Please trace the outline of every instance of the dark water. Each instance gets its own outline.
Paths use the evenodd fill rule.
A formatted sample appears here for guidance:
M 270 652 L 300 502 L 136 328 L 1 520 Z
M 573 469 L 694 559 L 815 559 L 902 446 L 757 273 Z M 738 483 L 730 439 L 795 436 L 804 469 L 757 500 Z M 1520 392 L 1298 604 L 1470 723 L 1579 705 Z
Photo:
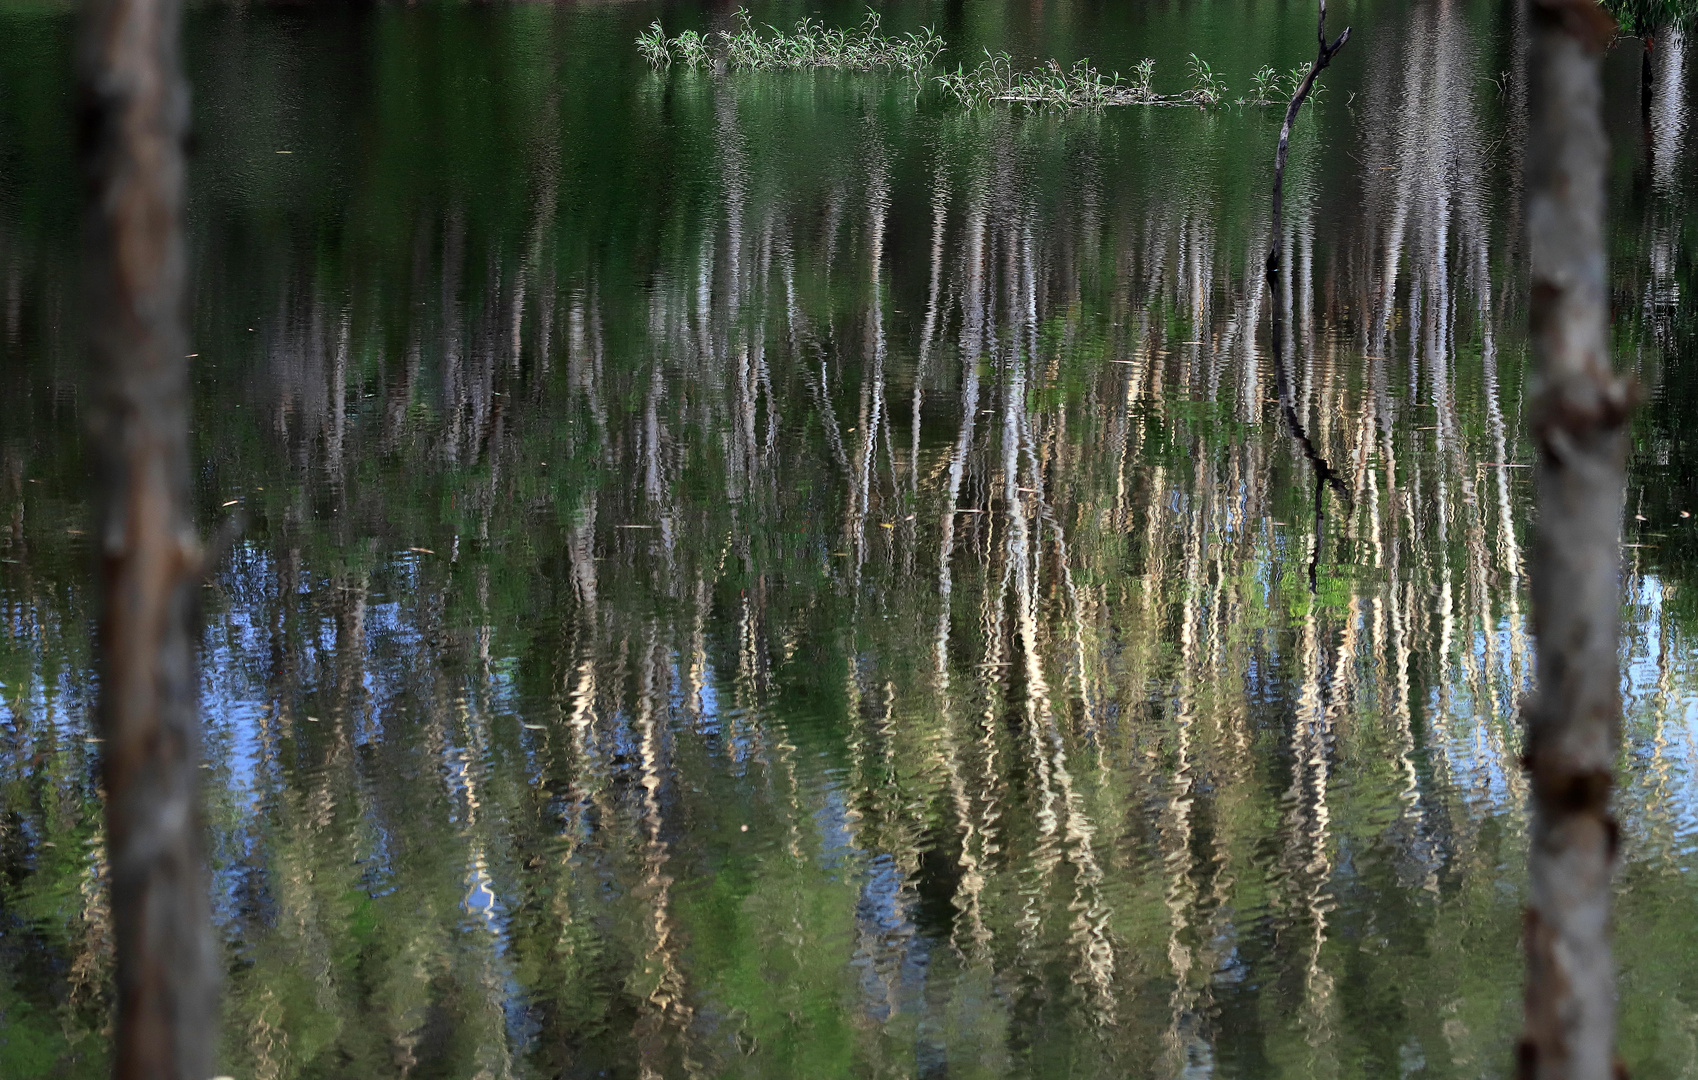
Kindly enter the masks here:
M 1262 287 L 1275 112 L 1137 108 L 1097 115 L 965 114 L 891 76 L 649 74 L 631 45 L 648 7 L 194 11 L 187 37 L 196 108 L 192 198 L 198 516 L 207 527 L 239 509 L 247 525 L 228 568 L 206 592 L 204 694 L 218 926 L 229 952 L 221 1068 L 235 1077 L 1504 1077 L 1518 1020 L 1524 801 L 1515 706 L 1531 675 L 1524 578 L 1529 525 L 1519 196 L 1523 33 L 1509 5 L 1416 2 L 1334 10 L 1355 32 L 1293 138 L 1285 296 Z M 0 1076 L 100 1075 L 110 966 L 89 671 L 90 594 L 76 306 L 76 188 L 66 10 L 19 3 L 0 17 Z M 1687 53 L 1664 35 L 1647 107 L 1635 40 L 1608 60 L 1617 358 L 1648 386 L 1630 489 L 1619 935 L 1623 1057 L 1640 1079 L 1698 1073 L 1698 706 L 1694 423 L 1698 218 Z M 987 46 L 1128 70 L 1146 54 L 1171 93 L 1195 50 L 1241 95 L 1254 68 L 1306 61 L 1314 29 L 1303 4 L 1175 4 L 1163 9 L 977 2 L 893 7 L 887 27 L 939 26 L 961 59 Z M 1314 473 L 1281 422 L 1266 329 L 1273 304 L 1289 312 L 1296 408 L 1351 496 L 1328 494 L 1316 533 Z M 667 8 L 669 31 L 725 17 Z

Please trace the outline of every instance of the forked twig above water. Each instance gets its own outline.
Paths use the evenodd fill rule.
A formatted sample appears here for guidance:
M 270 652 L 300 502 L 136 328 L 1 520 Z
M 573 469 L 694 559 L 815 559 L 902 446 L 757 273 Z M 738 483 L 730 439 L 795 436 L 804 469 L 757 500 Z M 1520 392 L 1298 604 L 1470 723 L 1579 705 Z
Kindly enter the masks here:
M 1283 257 L 1283 178 L 1288 156 L 1291 129 L 1304 102 L 1311 92 L 1319 75 L 1346 43 L 1351 32 L 1348 27 L 1329 46 L 1326 35 L 1326 1 L 1318 0 L 1317 54 L 1306 75 L 1297 86 L 1287 107 L 1278 143 L 1272 198 L 1272 234 L 1265 270 L 1271 303 L 1271 338 L 1281 410 L 1289 429 L 1316 471 L 1316 498 L 1314 546 L 1309 569 L 1311 591 L 1316 590 L 1323 524 L 1322 501 L 1326 484 L 1330 484 L 1347 506 L 1351 500 L 1348 489 L 1339 475 L 1317 451 L 1297 414 L 1284 354 L 1284 314 L 1279 299 L 1279 286 Z

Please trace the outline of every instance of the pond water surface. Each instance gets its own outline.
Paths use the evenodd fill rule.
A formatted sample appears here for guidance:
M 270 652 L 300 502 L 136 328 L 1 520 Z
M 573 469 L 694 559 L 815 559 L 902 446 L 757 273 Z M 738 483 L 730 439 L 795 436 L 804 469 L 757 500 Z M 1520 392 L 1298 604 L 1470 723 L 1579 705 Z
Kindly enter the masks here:
M 195 97 L 191 208 L 198 518 L 246 515 L 240 543 L 207 595 L 203 682 L 217 927 L 228 949 L 222 1070 L 238 1077 L 1506 1077 L 1518 1027 L 1525 804 L 1516 707 L 1531 678 L 1525 573 L 1530 523 L 1520 196 L 1524 31 L 1512 4 L 1421 2 L 1335 6 L 1354 34 L 1295 130 L 1286 209 L 1290 271 L 1280 296 L 1263 286 L 1276 110 L 1138 107 L 1086 115 L 962 110 L 894 75 L 651 73 L 632 40 L 658 14 L 672 30 L 726 25 L 726 12 L 667 6 L 193 10 L 186 51 Z M 67 9 L 18 3 L 0 16 L 0 1076 L 101 1076 L 111 968 L 89 656 L 91 593 L 76 302 L 77 188 Z M 1629 489 L 1618 935 L 1624 1060 L 1638 1079 L 1698 1073 L 1698 581 L 1698 424 L 1679 402 L 1698 395 L 1698 159 L 1686 119 L 1693 77 L 1680 36 L 1660 37 L 1647 100 L 1634 39 L 1607 61 L 1617 355 L 1648 386 Z M 1313 55 L 1313 14 L 1301 4 L 1182 2 L 1126 14 L 1115 5 L 976 1 L 892 6 L 887 28 L 939 27 L 952 65 L 990 48 L 1125 71 L 1153 56 L 1157 90 L 1178 92 L 1195 51 L 1240 95 L 1263 63 L 1286 69 Z M 1349 495 L 1325 494 L 1281 419 L 1267 321 L 1288 311 L 1294 405 Z M 812 9 L 777 3 L 756 15 L 786 25 Z

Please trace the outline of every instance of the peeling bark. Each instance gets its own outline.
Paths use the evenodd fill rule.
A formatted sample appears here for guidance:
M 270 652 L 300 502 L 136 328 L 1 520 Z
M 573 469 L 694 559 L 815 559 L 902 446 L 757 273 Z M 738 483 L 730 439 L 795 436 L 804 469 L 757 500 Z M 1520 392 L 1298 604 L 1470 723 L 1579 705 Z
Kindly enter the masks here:
M 1531 568 L 1532 623 L 1537 642 L 1537 691 L 1525 706 L 1533 811 L 1524 947 L 1526 951 L 1525 1028 L 1518 1055 L 1519 1075 L 1540 1080 L 1607 1080 L 1614 1075 L 1615 988 L 1608 924 L 1618 828 L 1608 808 L 1622 719 L 1619 692 L 1620 524 L 1624 505 L 1626 426 L 1634 395 L 1631 384 L 1612 373 L 1609 354 L 1604 223 L 1607 145 L 1601 114 L 1600 57 L 1614 24 L 1591 0 L 1534 0 L 1526 190 L 1531 269 L 1531 330 L 1536 382 L 1530 426 L 1538 454 L 1536 480 L 1537 528 Z
M 87 193 L 84 254 L 99 571 L 104 600 L 98 631 L 100 733 L 116 951 L 117 1010 L 113 1076 L 152 1080 L 205 1080 L 211 1073 L 215 1036 L 216 972 L 203 853 L 195 644 L 198 598 L 205 562 L 191 519 L 182 217 L 187 94 L 178 64 L 178 0 L 89 0 L 84 13 L 79 59 Z

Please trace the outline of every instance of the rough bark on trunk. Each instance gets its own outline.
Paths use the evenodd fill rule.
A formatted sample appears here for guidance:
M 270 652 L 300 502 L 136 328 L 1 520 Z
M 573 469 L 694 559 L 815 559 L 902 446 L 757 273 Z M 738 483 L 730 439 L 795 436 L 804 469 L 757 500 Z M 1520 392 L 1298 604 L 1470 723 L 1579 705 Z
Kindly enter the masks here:
M 154 1080 L 206 1080 L 211 1071 L 215 1033 L 216 973 L 203 852 L 194 628 L 204 559 L 191 520 L 182 216 L 187 93 L 178 62 L 178 0 L 87 0 L 79 51 L 83 149 L 87 181 L 84 254 L 96 516 L 96 545 L 103 602 L 98 634 L 100 732 L 116 957 L 115 1077 Z
M 1519 1075 L 1540 1080 L 1607 1080 L 1614 1074 L 1614 979 L 1609 931 L 1611 882 L 1618 832 L 1608 806 L 1622 720 L 1619 692 L 1620 523 L 1624 505 L 1626 426 L 1634 395 L 1630 384 L 1615 377 L 1610 364 L 1604 226 L 1607 144 L 1601 113 L 1600 57 L 1614 24 L 1591 0 L 1533 0 L 1526 190 L 1531 272 L 1530 325 L 1536 384 L 1530 425 L 1538 456 L 1536 478 L 1537 528 L 1531 568 L 1532 622 L 1537 644 L 1537 689 L 1526 705 L 1526 762 L 1533 792 L 1528 907 L 1525 916 L 1525 1028 L 1519 1051 Z

